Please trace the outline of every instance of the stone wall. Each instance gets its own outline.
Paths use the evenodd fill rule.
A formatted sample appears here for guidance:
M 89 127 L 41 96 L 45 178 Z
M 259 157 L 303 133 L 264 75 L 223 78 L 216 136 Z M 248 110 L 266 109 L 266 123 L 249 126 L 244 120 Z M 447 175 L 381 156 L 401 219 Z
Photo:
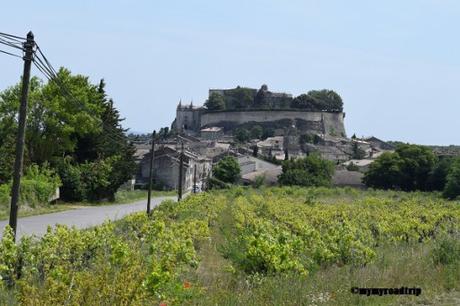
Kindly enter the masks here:
M 218 126 L 222 123 L 226 123 L 231 122 L 238 125 L 250 122 L 271 122 L 285 120 L 301 120 L 312 123 L 310 126 L 321 127 L 322 131 L 314 131 L 317 132 L 322 132 L 328 135 L 342 136 L 346 136 L 344 124 L 344 113 L 320 112 L 293 111 L 285 110 L 281 111 L 259 110 L 255 111 L 247 110 L 246 111 L 214 112 L 202 113 L 200 122 L 201 127 Z

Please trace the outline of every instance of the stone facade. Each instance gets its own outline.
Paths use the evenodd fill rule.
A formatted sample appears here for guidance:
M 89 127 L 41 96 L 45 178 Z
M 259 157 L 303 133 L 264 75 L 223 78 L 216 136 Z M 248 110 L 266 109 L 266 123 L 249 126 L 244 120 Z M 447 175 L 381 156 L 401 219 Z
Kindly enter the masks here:
M 164 189 L 177 189 L 179 182 L 179 176 L 180 152 L 173 148 L 164 146 L 155 151 L 154 165 L 153 175 L 155 183 L 164 187 Z M 195 166 L 197 170 L 197 185 L 201 188 L 206 179 L 211 174 L 212 163 L 211 159 L 200 156 L 185 149 L 184 155 L 183 180 L 182 184 L 184 192 L 191 191 L 193 186 L 194 172 Z M 149 178 L 150 156 L 150 152 L 144 156 L 144 157 L 140 164 L 140 170 L 136 181 L 147 183 Z

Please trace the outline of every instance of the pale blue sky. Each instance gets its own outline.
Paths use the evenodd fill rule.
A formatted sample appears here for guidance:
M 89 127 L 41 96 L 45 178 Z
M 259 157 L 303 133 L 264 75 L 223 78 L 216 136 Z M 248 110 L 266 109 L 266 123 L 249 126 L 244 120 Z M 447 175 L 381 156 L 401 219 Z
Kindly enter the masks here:
M 23 36 L 30 29 L 34 31 L 37 41 L 55 67 L 65 66 L 75 73 L 89 75 L 94 82 L 105 77 L 108 91 L 126 119 L 126 126 L 137 131 L 147 131 L 171 124 L 177 102 L 193 100 L 195 105 L 204 103 L 209 88 L 228 88 L 239 85 L 259 88 L 265 82 L 271 90 L 288 92 L 296 95 L 314 89 L 334 89 L 344 98 L 348 135 L 374 135 L 383 139 L 426 144 L 460 144 L 459 122 L 460 48 L 460 2 L 452 0 L 316 1 L 256 1 L 230 1 L 204 0 L 172 1 L 123 0 L 29 1 L 1 1 L 0 31 Z M 22 69 L 20 60 L 0 54 L 0 90 L 17 82 Z

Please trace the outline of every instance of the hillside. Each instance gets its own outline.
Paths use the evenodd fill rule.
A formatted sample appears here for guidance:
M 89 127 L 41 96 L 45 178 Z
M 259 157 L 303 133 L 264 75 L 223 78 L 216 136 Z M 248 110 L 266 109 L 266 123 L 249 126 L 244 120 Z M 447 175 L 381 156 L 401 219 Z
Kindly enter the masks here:
M 59 226 L 37 241 L 23 240 L 17 247 L 6 238 L 1 241 L 1 275 L 7 284 L 0 289 L 0 304 L 45 305 L 179 305 L 183 304 L 200 305 L 379 305 L 417 303 L 444 305 L 453 305 L 459 301 L 460 267 L 458 232 L 460 228 L 460 208 L 457 203 L 444 201 L 435 194 L 364 191 L 345 189 L 268 188 L 259 190 L 237 188 L 226 191 L 219 191 L 192 196 L 179 203 L 168 201 L 155 210 L 151 218 L 142 213 L 132 215 L 116 223 L 109 223 L 83 232 Z M 421 296 L 362 296 L 350 294 L 351 287 L 403 287 L 422 287 Z

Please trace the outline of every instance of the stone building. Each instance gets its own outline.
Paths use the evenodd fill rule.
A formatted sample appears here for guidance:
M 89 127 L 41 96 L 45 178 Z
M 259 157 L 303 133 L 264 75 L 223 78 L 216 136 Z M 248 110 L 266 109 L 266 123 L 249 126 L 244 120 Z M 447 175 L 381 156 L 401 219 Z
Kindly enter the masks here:
M 162 187 L 167 190 L 177 189 L 179 182 L 180 154 L 180 150 L 169 146 L 163 146 L 155 151 L 154 159 L 153 176 L 155 184 Z M 194 170 L 196 166 L 197 185 L 202 188 L 207 178 L 211 173 L 212 163 L 211 159 L 199 155 L 186 149 L 184 152 L 183 181 L 182 183 L 184 192 L 192 191 L 193 186 L 194 174 Z M 138 184 L 148 184 L 150 161 L 150 151 L 144 157 L 140 163 L 140 168 L 137 177 Z
M 252 126 L 256 124 L 265 129 L 269 129 L 280 130 L 283 136 L 286 127 L 295 123 L 296 129 L 301 132 L 346 137 L 344 122 L 345 113 L 336 111 L 310 111 L 303 109 L 292 108 L 288 102 L 293 99 L 292 95 L 284 93 L 277 93 L 266 90 L 262 90 L 264 86 L 258 92 L 256 89 L 244 88 L 249 93 L 250 99 L 254 99 L 253 105 L 248 108 L 235 108 L 218 111 L 211 111 L 203 107 L 196 107 L 191 103 L 188 105 L 184 105 L 180 101 L 176 111 L 176 117 L 172 124 L 173 129 L 183 134 L 198 135 L 202 129 L 213 127 L 221 127 L 226 134 L 230 134 L 235 128 Z M 210 89 L 209 94 L 219 94 L 225 97 L 237 89 Z M 259 93 L 263 93 L 264 106 L 260 107 L 256 104 Z
M 200 134 L 201 138 L 205 139 L 206 140 L 212 140 L 217 141 L 223 137 L 224 135 L 223 129 L 219 127 L 211 127 L 207 128 L 201 129 Z

